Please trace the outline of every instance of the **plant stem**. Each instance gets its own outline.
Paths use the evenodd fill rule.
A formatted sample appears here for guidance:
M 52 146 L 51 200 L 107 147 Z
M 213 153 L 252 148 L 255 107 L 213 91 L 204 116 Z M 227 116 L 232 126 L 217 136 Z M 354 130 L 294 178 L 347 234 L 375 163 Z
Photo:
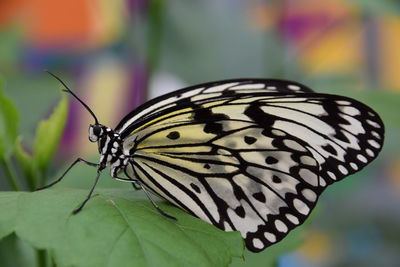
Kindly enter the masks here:
M 47 255 L 46 250 L 36 250 L 37 263 L 37 267 L 47 267 Z
M 19 182 L 16 176 L 15 171 L 12 166 L 10 161 L 8 159 L 2 158 L 1 157 L 0 162 L 4 170 L 6 176 L 10 185 L 14 191 L 20 191 L 21 189 L 20 183 Z
M 25 174 L 25 179 L 27 184 L 30 191 L 35 191 L 36 187 L 35 183 L 35 179 L 32 174 Z
M 38 171 L 38 175 L 37 179 L 39 183 L 39 187 L 41 187 L 45 185 L 47 176 L 46 174 L 46 170 L 42 169 L 39 169 Z
M 149 27 L 147 39 L 147 61 L 149 73 L 149 78 L 157 66 L 160 56 L 161 47 L 162 41 L 163 28 L 164 10 L 165 0 L 150 0 L 149 3 L 149 10 L 148 19 Z

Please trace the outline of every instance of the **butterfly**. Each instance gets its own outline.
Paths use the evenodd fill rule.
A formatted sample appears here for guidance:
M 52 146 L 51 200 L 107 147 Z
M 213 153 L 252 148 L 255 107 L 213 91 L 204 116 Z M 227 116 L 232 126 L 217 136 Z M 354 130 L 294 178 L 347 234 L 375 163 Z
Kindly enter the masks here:
M 384 125 L 378 114 L 367 106 L 351 98 L 336 95 L 316 93 L 309 88 L 297 82 L 273 79 L 242 79 L 218 81 L 192 86 L 163 95 L 145 103 L 125 116 L 114 130 L 102 125 L 88 106 L 56 76 L 50 73 L 64 85 L 66 91 L 79 101 L 89 112 L 96 121 L 89 126 L 89 141 L 97 142 L 100 155 L 99 163 L 94 163 L 78 158 L 59 179 L 45 187 L 49 187 L 59 182 L 76 163 L 83 162 L 97 168 L 97 178 L 86 199 L 73 213 L 79 212 L 90 198 L 102 171 L 108 166 L 114 179 L 131 183 L 136 188 L 141 188 L 159 212 L 169 218 L 176 219 L 161 210 L 153 200 L 149 191 L 191 214 L 225 231 L 239 231 L 250 251 L 259 252 L 284 238 L 290 231 L 303 223 L 314 207 L 319 196 L 327 186 L 360 170 L 378 156 L 384 142 Z

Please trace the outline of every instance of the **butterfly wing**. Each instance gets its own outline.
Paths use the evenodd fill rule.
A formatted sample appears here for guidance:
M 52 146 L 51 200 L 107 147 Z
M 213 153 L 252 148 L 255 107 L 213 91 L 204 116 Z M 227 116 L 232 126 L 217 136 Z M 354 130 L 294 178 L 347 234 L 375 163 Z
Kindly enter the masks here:
M 149 136 L 138 137 L 137 141 L 141 140 L 127 169 L 128 176 L 139 177 L 148 188 L 190 213 L 226 231 L 237 230 L 241 232 L 250 250 L 259 251 L 283 238 L 289 230 L 302 223 L 313 207 L 319 191 L 317 187 L 318 179 L 318 164 L 300 140 L 279 130 L 265 130 L 251 123 L 241 122 L 233 123 L 227 120 L 219 122 L 226 132 L 222 134 L 206 130 L 207 123 L 171 125 L 157 129 L 153 128 Z
M 124 117 L 114 130 L 120 133 L 123 137 L 131 133 L 132 130 L 137 129 L 139 125 L 143 125 L 147 121 L 158 115 L 184 107 L 217 99 L 228 99 L 237 94 L 266 93 L 264 92 L 277 93 L 290 93 L 313 92 L 310 88 L 295 82 L 284 81 L 275 79 L 238 79 L 234 80 L 229 80 L 206 83 L 182 89 L 160 96 L 149 101 L 140 106 Z M 282 86 L 282 82 L 285 82 L 285 86 Z
M 383 144 L 383 125 L 378 115 L 368 107 L 354 100 L 344 97 L 313 93 L 307 88 L 291 82 L 272 80 L 273 86 L 266 80 L 259 80 L 255 83 L 244 81 L 213 83 L 178 91 L 177 95 L 170 94 L 156 103 L 165 102 L 156 109 L 153 104 L 150 109 L 141 108 L 134 117 L 141 113 L 143 118 L 132 127 L 128 118 L 118 129 L 125 137 L 123 150 L 133 156 L 126 170 L 129 176 L 139 178 L 151 190 L 190 213 L 224 230 L 239 230 L 251 251 L 260 251 L 280 240 L 292 229 L 304 221 L 314 206 L 318 196 L 326 186 L 362 168 L 377 156 Z M 172 101 L 173 96 L 178 98 L 185 94 L 184 98 Z

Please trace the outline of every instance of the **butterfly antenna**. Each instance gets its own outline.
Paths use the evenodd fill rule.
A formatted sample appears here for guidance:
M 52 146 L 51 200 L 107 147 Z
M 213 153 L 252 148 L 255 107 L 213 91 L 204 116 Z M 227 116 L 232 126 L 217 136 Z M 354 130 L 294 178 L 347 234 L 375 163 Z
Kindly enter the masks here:
M 79 101 L 89 112 L 93 117 L 95 120 L 95 124 L 99 124 L 97 118 L 93 112 L 88 106 L 88 105 L 81 100 L 74 92 L 70 90 L 68 86 L 57 76 L 51 72 L 47 70 L 44 71 L 46 72 L 52 76 L 60 82 L 65 88 L 66 89 L 61 89 L 65 92 L 69 93 Z

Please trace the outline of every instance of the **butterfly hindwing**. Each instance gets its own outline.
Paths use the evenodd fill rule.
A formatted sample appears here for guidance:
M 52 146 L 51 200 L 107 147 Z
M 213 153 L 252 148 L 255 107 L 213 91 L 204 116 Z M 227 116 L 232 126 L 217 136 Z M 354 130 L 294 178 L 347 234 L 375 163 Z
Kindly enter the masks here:
M 276 80 L 234 80 L 206 84 L 179 90 L 151 101 L 123 119 L 116 130 L 124 139 L 124 152 L 132 156 L 126 170 L 128 176 L 140 179 L 149 189 L 190 213 L 224 230 L 239 230 L 251 251 L 260 251 L 280 240 L 292 229 L 304 222 L 315 204 L 319 195 L 326 186 L 362 168 L 377 156 L 383 144 L 383 125 L 378 115 L 368 107 L 352 99 L 338 96 L 314 93 L 306 87 L 296 83 Z
M 383 124 L 378 115 L 368 107 L 355 100 L 340 96 L 310 93 L 301 95 L 267 98 L 247 111 L 247 115 L 253 120 L 262 125 L 266 120 L 272 127 L 279 129 L 299 138 L 307 143 L 307 147 L 311 152 L 320 165 L 320 180 L 319 184 L 323 187 L 341 179 L 361 169 L 377 156 L 382 147 L 384 130 Z

